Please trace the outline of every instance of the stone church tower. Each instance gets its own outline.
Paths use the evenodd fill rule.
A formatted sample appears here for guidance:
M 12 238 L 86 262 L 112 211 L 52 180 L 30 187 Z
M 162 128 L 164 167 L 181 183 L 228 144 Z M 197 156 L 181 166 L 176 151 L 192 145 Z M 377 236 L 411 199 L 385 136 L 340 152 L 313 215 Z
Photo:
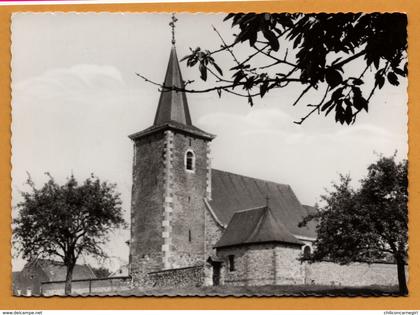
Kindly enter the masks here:
M 180 69 L 174 41 L 170 54 L 164 84 L 160 97 L 153 125 L 129 137 L 134 143 L 133 176 L 131 216 L 130 264 L 132 273 L 143 273 L 197 265 L 205 261 L 205 209 L 204 198 L 211 198 L 211 171 L 209 153 L 209 144 L 214 136 L 193 126 L 185 93 L 170 88 L 185 88 Z

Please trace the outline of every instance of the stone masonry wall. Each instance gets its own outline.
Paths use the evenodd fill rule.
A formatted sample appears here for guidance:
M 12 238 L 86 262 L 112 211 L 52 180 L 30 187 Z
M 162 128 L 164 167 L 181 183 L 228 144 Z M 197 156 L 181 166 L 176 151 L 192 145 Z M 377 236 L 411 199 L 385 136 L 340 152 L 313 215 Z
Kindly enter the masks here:
M 395 264 L 376 263 L 372 264 L 360 263 L 355 263 L 348 265 L 341 265 L 329 262 L 319 262 L 321 263 L 305 264 L 305 284 L 316 284 L 342 286 L 359 286 L 382 285 L 398 285 L 397 268 Z
M 149 280 L 148 282 L 150 287 L 157 288 L 169 288 L 174 287 L 178 288 L 185 287 L 197 287 L 203 285 L 204 277 L 204 268 L 201 264 L 201 266 L 197 266 L 184 268 L 174 269 L 170 269 L 157 272 L 153 272 L 148 275 Z
M 274 284 L 275 278 L 275 254 L 274 256 L 275 245 L 271 244 L 260 244 L 258 245 L 249 245 L 247 251 L 247 262 L 248 264 L 247 269 L 246 280 L 246 284 L 251 286 L 264 285 L 270 285 Z
M 171 188 L 173 193 L 173 211 L 170 221 L 171 230 L 169 234 L 171 238 L 169 264 L 170 268 L 179 268 L 203 264 L 205 260 L 205 249 L 204 216 L 206 210 L 204 200 L 207 194 L 207 177 L 209 165 L 207 159 L 207 141 L 202 139 L 180 133 L 174 131 L 173 164 L 171 184 Z M 193 152 L 195 159 L 195 166 L 193 171 L 186 170 L 186 155 L 187 151 Z
M 305 262 L 300 262 L 301 248 L 284 245 L 260 244 L 220 249 L 217 251 L 219 256 L 224 262 L 223 280 L 226 285 L 246 285 L 253 286 L 274 284 L 279 285 L 298 285 L 307 284 L 345 286 L 398 285 L 396 264 L 391 264 L 377 263 L 373 264 L 361 263 L 355 263 L 348 265 L 341 265 L 329 262 L 322 262 L 310 264 Z M 228 258 L 229 255 L 235 255 L 235 270 L 230 272 Z
M 132 196 L 131 213 L 130 261 L 133 274 L 141 273 L 159 270 L 162 268 L 162 247 L 163 243 L 162 234 L 162 217 L 164 198 L 164 170 L 165 162 L 164 147 L 166 139 L 165 134 L 161 133 L 156 133 L 136 140 L 134 147 Z
M 247 246 L 243 246 L 239 247 L 233 247 L 217 249 L 217 254 L 219 258 L 223 260 L 223 265 L 225 266 L 221 275 L 222 281 L 227 286 L 231 285 L 235 286 L 242 285 L 247 285 L 248 273 L 248 267 Z M 229 255 L 234 255 L 234 260 L 235 270 L 231 271 L 229 267 Z
M 204 216 L 205 220 L 205 256 L 206 262 L 209 257 L 212 259 L 217 259 L 216 248 L 215 250 L 214 246 L 221 237 L 224 231 L 224 229 L 221 225 L 216 222 L 214 218 L 210 212 L 209 206 L 206 205 L 205 214 Z M 205 268 L 205 285 L 209 286 L 213 285 L 213 267 L 210 263 L 206 263 Z M 220 283 L 224 282 L 222 278 Z
M 268 244 L 257 244 L 221 249 L 216 252 L 224 261 L 226 268 L 224 268 L 224 283 L 234 285 L 242 285 L 257 286 L 261 285 L 304 284 L 304 269 L 302 264 L 298 261 L 301 251 L 300 247 L 266 243 Z M 229 271 L 228 255 L 235 255 L 235 271 Z
M 300 247 L 284 245 L 276 245 L 274 249 L 275 263 L 275 284 L 279 285 L 292 284 L 304 284 L 304 275 L 305 271 L 304 266 L 300 261 L 301 253 L 301 249 Z
M 216 222 L 209 209 L 206 209 L 205 214 L 205 255 L 207 258 L 210 257 L 215 257 L 216 255 L 216 250 L 214 246 L 221 237 L 224 231 L 224 229 Z

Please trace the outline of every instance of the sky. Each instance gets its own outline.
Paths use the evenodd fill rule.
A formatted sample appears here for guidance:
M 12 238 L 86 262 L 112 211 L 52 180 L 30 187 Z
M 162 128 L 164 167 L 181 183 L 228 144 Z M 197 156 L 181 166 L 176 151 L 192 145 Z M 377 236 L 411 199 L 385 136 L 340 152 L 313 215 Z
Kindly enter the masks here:
M 132 13 L 19 13 L 12 16 L 12 205 L 20 201 L 20 192 L 26 190 L 25 183 L 28 172 L 36 184 L 41 185 L 47 180 L 45 172 L 49 172 L 61 183 L 72 174 L 81 181 L 93 173 L 102 179 L 116 183 L 122 198 L 125 218 L 129 220 L 133 147 L 128 135 L 147 128 L 152 124 L 159 97 L 157 88 L 136 76 L 136 71 L 156 82 L 163 82 L 171 45 L 170 14 Z M 335 123 L 333 117 L 314 116 L 301 125 L 293 124 L 307 112 L 307 103 L 320 98 L 316 93 L 309 94 L 296 106 L 290 106 L 301 92 L 297 86 L 270 92 L 262 99 L 256 99 L 253 108 L 244 99 L 225 94 L 220 98 L 215 93 L 187 95 L 194 125 L 217 136 L 212 145 L 212 167 L 290 185 L 302 203 L 313 205 L 340 173 L 351 174 L 356 186 L 358 180 L 366 174 L 366 167 L 377 159 L 378 154 L 391 155 L 397 150 L 398 159 L 405 158 L 407 153 L 407 82 L 403 81 L 398 87 L 388 87 L 373 96 L 368 114 L 362 112 L 355 125 L 343 126 Z M 213 24 L 228 43 L 232 37 L 231 23 L 223 23 L 224 14 L 177 14 L 176 45 L 179 59 L 188 54 L 190 47 L 215 48 L 220 46 L 219 36 L 212 29 Z M 128 231 L 115 231 L 106 249 L 111 257 L 106 263 L 110 269 L 115 269 L 121 264 L 128 261 Z M 198 87 L 203 86 L 199 81 L 196 69 L 187 68 L 184 61 L 180 66 L 185 80 L 195 79 Z M 229 65 L 229 56 L 218 56 L 216 60 L 222 67 Z M 13 270 L 20 270 L 24 263 L 19 257 L 13 260 Z M 245 49 L 241 57 L 247 57 Z

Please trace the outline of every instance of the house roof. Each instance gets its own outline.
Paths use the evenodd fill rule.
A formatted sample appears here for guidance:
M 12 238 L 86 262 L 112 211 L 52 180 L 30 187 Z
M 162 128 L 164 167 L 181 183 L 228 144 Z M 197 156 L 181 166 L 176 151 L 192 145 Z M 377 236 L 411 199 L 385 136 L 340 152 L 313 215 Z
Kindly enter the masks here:
M 12 278 L 13 280 L 18 278 L 20 275 L 20 271 L 13 271 L 12 274 Z
M 65 281 L 67 270 L 66 266 L 61 262 L 51 260 L 43 259 L 38 259 L 38 263 L 41 268 L 47 277 L 49 281 Z M 96 276 L 88 265 L 82 265 L 76 264 L 73 271 L 73 280 L 94 279 L 96 278 Z
M 109 278 L 116 277 L 120 277 L 129 276 L 129 266 L 130 265 L 127 264 L 123 265 L 114 272 L 109 275 Z
M 304 227 L 297 227 L 303 218 L 310 214 L 311 210 L 300 203 L 290 186 L 264 180 L 253 178 L 224 171 L 212 169 L 212 200 L 208 201 L 217 218 L 222 224 L 227 225 L 237 211 L 248 209 L 254 209 L 266 204 L 268 196 L 270 208 L 274 217 L 286 227 L 290 233 L 296 236 L 300 236 L 312 238 L 316 238 L 316 222 L 310 222 Z
M 277 242 L 298 245 L 302 245 L 303 243 L 290 233 L 288 229 L 275 217 L 268 206 L 242 211 L 239 211 L 234 214 L 221 238 L 214 247 L 218 248 L 239 245 L 273 242 Z
M 22 283 L 23 283 L 21 279 L 21 272 L 19 271 L 16 271 L 12 272 L 12 284 L 14 289 L 18 289 L 22 287 L 23 286 Z

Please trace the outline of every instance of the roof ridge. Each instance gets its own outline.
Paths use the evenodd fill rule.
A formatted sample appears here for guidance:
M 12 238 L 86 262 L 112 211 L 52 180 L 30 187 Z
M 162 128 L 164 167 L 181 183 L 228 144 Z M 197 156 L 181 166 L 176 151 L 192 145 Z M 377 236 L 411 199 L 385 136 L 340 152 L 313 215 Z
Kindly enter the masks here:
M 269 207 L 267 207 L 267 210 L 265 214 L 265 218 L 267 218 L 268 215 L 270 215 L 272 220 L 273 220 L 274 224 L 276 224 L 278 228 L 282 229 L 283 231 L 284 232 L 294 239 L 299 242 L 299 238 L 298 240 L 296 237 L 289 229 L 280 219 L 275 216 Z
M 259 209 L 267 205 L 266 198 L 269 197 L 269 205 L 271 213 L 291 234 L 297 234 L 310 237 L 316 237 L 315 225 L 311 222 L 306 228 L 297 225 L 308 213 L 307 209 L 302 205 L 290 185 L 281 184 L 270 181 L 254 178 L 214 168 L 212 172 L 212 199 L 209 203 L 218 219 L 227 226 L 228 226 L 234 214 L 244 212 L 241 216 L 254 218 L 252 224 L 241 219 L 247 227 L 247 232 L 245 236 L 238 227 L 237 233 L 242 234 L 241 238 L 246 238 L 251 232 L 261 212 L 245 212 L 249 210 Z M 259 234 L 267 236 L 269 233 L 265 229 L 265 225 L 278 225 L 270 219 L 269 222 L 263 223 L 262 229 Z
M 253 229 L 254 230 L 250 233 L 245 242 L 249 242 L 254 236 L 258 234 L 261 229 L 261 227 L 263 223 L 267 216 L 267 211 L 268 213 L 269 209 L 268 207 L 264 207 L 265 210 L 259 218 Z
M 242 210 L 238 210 L 234 212 L 234 214 L 239 213 L 248 212 L 246 211 L 251 211 L 259 209 L 262 209 L 268 207 L 265 205 L 261 206 L 259 206 L 251 208 L 244 209 Z
M 280 185 L 291 188 L 292 187 L 288 184 L 287 184 L 276 182 L 272 180 L 268 180 L 255 177 L 251 176 L 245 175 L 240 174 L 214 168 L 212 168 L 212 170 L 230 174 L 234 175 L 248 178 L 253 180 L 262 181 L 266 183 L 272 183 L 278 185 Z

